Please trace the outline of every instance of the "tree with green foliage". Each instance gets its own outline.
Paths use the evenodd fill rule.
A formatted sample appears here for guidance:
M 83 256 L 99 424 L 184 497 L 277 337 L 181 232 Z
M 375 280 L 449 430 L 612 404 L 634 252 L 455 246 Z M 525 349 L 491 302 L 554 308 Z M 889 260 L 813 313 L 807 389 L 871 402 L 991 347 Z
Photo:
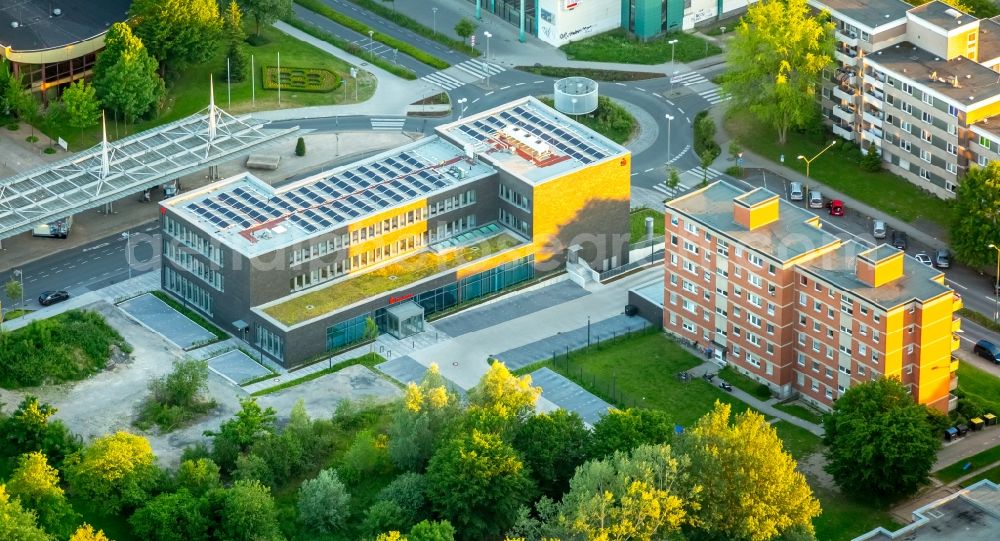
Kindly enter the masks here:
M 18 280 L 12 278 L 7 282 L 5 283 L 4 288 L 5 295 L 13 302 L 17 303 L 19 309 L 23 309 L 25 307 L 21 304 L 23 299 L 23 284 Z
M 870 143 L 866 152 L 863 154 L 859 164 L 862 170 L 869 172 L 879 172 L 882 168 L 882 158 L 877 147 L 874 143 Z
M 62 538 L 67 536 L 73 531 L 66 529 L 77 522 L 78 517 L 68 502 L 60 485 L 58 471 L 49 465 L 45 455 L 36 451 L 21 455 L 17 466 L 7 483 L 7 489 L 11 496 L 17 497 L 24 506 L 37 512 L 39 524 L 46 530 Z
M 145 541 L 208 541 L 213 521 L 204 502 L 201 497 L 194 495 L 184 487 L 177 491 L 160 494 L 153 498 L 140 508 L 128 519 L 134 534 Z
M 217 431 L 207 431 L 203 434 L 213 437 L 212 452 L 212 458 L 223 472 L 231 472 L 235 466 L 238 456 L 248 452 L 253 444 L 259 439 L 275 433 L 276 411 L 272 408 L 261 409 L 255 398 L 249 398 L 241 401 L 241 409 L 234 417 L 222 423 Z
M 221 517 L 216 538 L 232 541 L 275 541 L 284 539 L 280 532 L 274 500 L 269 489 L 256 481 L 240 481 L 235 482 L 231 488 L 225 490 L 219 515 Z
M 432 364 L 428 369 L 420 385 L 411 383 L 407 385 L 404 398 L 393 414 L 388 430 L 389 441 L 388 448 L 389 456 L 397 468 L 406 471 L 422 472 L 433 454 L 442 436 L 460 415 L 457 396 L 448 390 L 447 383 L 441 375 L 436 364 Z
M 5 485 L 0 482 L 0 539 L 16 541 L 53 541 L 54 538 L 37 525 L 35 513 L 22 507 L 19 501 L 8 494 Z
M 513 440 L 513 446 L 519 451 L 543 495 L 558 499 L 566 490 L 577 467 L 587 460 L 591 434 L 578 414 L 561 408 L 551 412 L 530 417 L 518 430 Z
M 71 432 L 61 420 L 51 418 L 58 410 L 49 404 L 39 402 L 36 397 L 28 395 L 19 404 L 16 410 L 9 417 L 0 417 L 0 456 L 14 457 L 24 453 L 39 451 L 48 458 L 48 463 L 61 468 L 67 456 L 77 452 L 81 447 L 80 439 Z
M 222 34 L 222 21 L 219 14 L 219 6 L 217 0 L 134 0 L 129 10 L 129 15 L 135 34 L 143 43 L 151 56 L 156 59 L 163 68 L 167 67 L 178 73 L 187 65 L 203 63 L 212 58 L 217 51 Z
M 532 386 L 530 375 L 514 376 L 502 362 L 496 361 L 491 364 L 487 372 L 481 378 L 478 384 L 468 391 L 468 402 L 470 410 L 478 408 L 496 413 L 500 418 L 516 420 L 519 424 L 525 420 L 534 413 L 536 402 L 541 393 L 541 388 Z
M 290 16 L 292 12 L 292 0 L 238 0 L 239 5 L 243 8 L 244 12 L 254 17 L 256 28 L 256 35 L 260 36 L 262 24 L 266 25 L 272 23 L 277 20 Z
M 747 110 L 776 130 L 779 144 L 785 144 L 789 129 L 802 128 L 816 121 L 822 72 L 833 64 L 834 42 L 834 25 L 827 14 L 814 14 L 805 0 L 764 0 L 750 6 L 738 24 L 728 46 L 727 59 L 728 72 L 722 86 L 724 91 L 732 97 L 731 108 Z
M 649 541 L 670 538 L 678 533 L 682 525 L 688 523 L 690 514 L 698 508 L 699 486 L 688 481 L 684 472 L 687 465 L 686 458 L 677 456 L 668 445 L 644 446 L 629 451 L 618 451 L 609 457 L 588 462 L 578 468 L 560 505 L 559 520 L 567 530 L 586 539 L 608 539 Z
M 367 477 L 383 475 L 391 471 L 392 463 L 388 451 L 388 440 L 385 434 L 378 434 L 370 429 L 358 431 L 353 442 L 343 456 L 339 470 L 340 475 L 348 482 L 354 484 Z
M 812 520 L 820 514 L 820 506 L 803 475 L 796 470 L 796 461 L 784 449 L 776 431 L 763 416 L 752 410 L 739 414 L 730 422 L 731 406 L 717 401 L 712 411 L 702 417 L 678 442 L 678 451 L 690 459 L 689 487 L 700 490 L 700 508 L 693 512 L 695 520 L 687 527 L 689 539 L 727 539 L 735 541 L 769 541 L 790 530 L 801 530 L 811 535 L 813 531 Z
M 345 526 L 350 514 L 350 496 L 345 485 L 339 478 L 336 471 L 332 469 L 327 469 L 320 472 L 316 478 L 305 481 L 299 489 L 298 500 L 299 520 L 311 531 L 319 533 L 328 533 L 340 530 Z
M 227 44 L 227 72 L 231 82 L 242 82 L 248 77 L 250 66 L 250 57 L 245 43 L 246 37 L 242 21 L 242 11 L 235 0 L 231 0 L 228 6 L 222 15 L 223 25 L 222 33 Z
M 380 500 L 365 509 L 362 530 L 370 536 L 375 536 L 382 532 L 391 531 L 402 531 L 407 529 L 412 523 L 407 524 L 407 514 L 399 505 L 392 501 Z
M 188 490 L 192 495 L 199 497 L 221 486 L 220 479 L 220 469 L 210 458 L 200 458 L 198 459 L 182 461 L 175 475 L 175 483 L 179 489 Z
M 826 463 L 825 470 L 832 475 L 836 483 L 848 493 L 861 497 L 873 497 L 880 500 L 891 500 L 912 494 L 927 481 L 941 444 L 940 436 L 932 432 L 925 406 L 916 403 L 906 387 L 896 378 L 884 378 L 853 385 L 835 402 L 831 413 L 825 416 L 823 422 Z
M 141 405 L 136 425 L 145 428 L 152 424 L 159 426 L 163 431 L 168 432 L 197 417 L 206 413 L 216 405 L 215 401 L 207 397 L 208 383 L 208 364 L 206 360 L 187 359 L 176 362 L 170 374 L 153 380 L 149 384 L 149 394 Z
M 413 472 L 405 472 L 398 476 L 381 490 L 378 495 L 378 501 L 392 502 L 402 513 L 402 526 L 398 529 L 405 530 L 415 523 L 419 518 L 426 515 L 428 504 L 426 496 L 426 485 L 424 475 Z
M 295 149 L 295 155 L 299 157 L 305 156 L 306 152 L 306 148 L 305 143 L 303 137 L 298 137 L 296 142 Z M 365 334 L 367 339 L 367 333 L 368 329 L 366 324 Z M 368 320 L 372 320 L 369 317 Z
M 159 77 L 157 62 L 148 52 L 140 39 L 132 33 L 131 27 L 126 23 L 119 22 L 112 25 L 105 36 L 105 49 L 98 56 L 94 68 L 94 86 L 101 102 L 110 108 L 123 114 L 126 120 L 131 122 L 153 110 L 165 92 L 163 80 Z
M 408 541 L 454 541 L 456 533 L 455 529 L 447 520 L 435 521 L 423 520 L 412 527 L 407 537 Z
M 474 21 L 463 16 L 456 24 L 454 28 L 456 34 L 463 38 L 463 41 L 468 41 L 468 38 L 474 34 L 476 30 L 476 25 Z
M 161 482 L 162 474 L 155 462 L 156 458 L 147 438 L 120 431 L 113 434 L 99 437 L 66 460 L 65 472 L 69 485 L 74 493 L 93 502 L 98 507 L 108 513 L 117 513 L 124 508 L 135 508 L 145 502 L 148 496 Z
M 666 188 L 671 191 L 676 190 L 680 185 L 680 180 L 679 173 L 676 167 L 670 167 L 668 175 L 665 182 Z
M 997 253 L 989 244 L 1000 246 L 1000 171 L 1000 161 L 990 161 L 985 168 L 974 167 L 969 169 L 958 186 L 953 204 L 953 214 L 950 229 L 951 248 L 958 259 L 973 267 L 987 267 L 995 269 Z
M 79 526 L 72 536 L 69 537 L 69 541 L 110 541 L 108 537 L 104 534 L 103 530 L 95 530 L 90 524 L 84 523 Z
M 81 79 L 68 86 L 62 93 L 61 102 L 66 114 L 67 122 L 70 126 L 79 130 L 91 127 L 99 121 L 101 114 L 99 101 L 96 96 L 96 90 L 92 85 Z
M 498 435 L 486 433 L 474 429 L 469 433 L 462 433 L 439 448 L 430 461 L 426 475 L 428 496 L 436 515 L 455 525 L 461 539 L 472 541 L 488 538 L 511 527 L 520 506 L 532 500 L 535 489 L 517 452 Z
M 602 458 L 610 455 L 617 451 L 628 452 L 641 445 L 655 445 L 665 443 L 670 440 L 674 427 L 665 413 L 661 410 L 641 408 L 630 408 L 625 410 L 612 409 L 594 425 L 588 453 L 590 458 Z

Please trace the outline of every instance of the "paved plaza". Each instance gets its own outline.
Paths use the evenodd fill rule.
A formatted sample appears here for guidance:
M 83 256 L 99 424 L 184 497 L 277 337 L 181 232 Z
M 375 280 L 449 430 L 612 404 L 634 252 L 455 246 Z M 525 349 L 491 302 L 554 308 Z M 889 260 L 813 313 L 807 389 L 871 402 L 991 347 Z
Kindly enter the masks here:
M 239 349 L 234 349 L 214 357 L 208 359 L 208 365 L 210 369 L 236 385 L 270 374 L 270 371 L 258 363 Z
M 182 349 L 187 350 L 197 345 L 214 339 L 216 336 L 174 309 L 152 294 L 144 294 L 121 303 L 119 307 L 143 325 L 164 337 Z

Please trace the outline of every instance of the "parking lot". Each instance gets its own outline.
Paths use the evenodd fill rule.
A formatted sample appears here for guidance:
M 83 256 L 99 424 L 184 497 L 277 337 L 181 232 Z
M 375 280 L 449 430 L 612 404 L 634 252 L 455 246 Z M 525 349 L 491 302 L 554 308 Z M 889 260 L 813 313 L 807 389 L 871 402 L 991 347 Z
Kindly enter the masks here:
M 205 343 L 214 339 L 215 335 L 178 312 L 152 294 L 145 294 L 118 304 L 120 308 L 148 328 L 159 334 L 182 349 L 187 350 L 197 345 Z

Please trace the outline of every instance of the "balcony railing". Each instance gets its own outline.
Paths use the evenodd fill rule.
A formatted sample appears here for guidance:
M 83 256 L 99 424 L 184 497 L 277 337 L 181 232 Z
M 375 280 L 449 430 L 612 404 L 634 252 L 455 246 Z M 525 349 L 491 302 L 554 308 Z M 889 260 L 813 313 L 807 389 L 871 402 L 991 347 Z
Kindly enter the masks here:
M 840 105 L 836 105 L 838 106 L 833 107 L 833 115 L 838 118 L 852 124 L 855 120 L 855 114 L 853 109 L 846 108 Z
M 952 332 L 955 333 L 960 333 L 961 331 L 961 322 L 962 322 L 961 318 L 955 317 L 952 322 Z
M 863 119 L 872 125 L 877 127 L 881 127 L 883 123 L 883 119 L 884 115 L 881 111 L 873 110 L 865 110 L 863 114 Z
M 951 350 L 952 352 L 956 351 L 960 348 L 961 344 L 960 339 L 957 335 L 953 335 L 952 337 Z
M 881 102 L 884 100 L 885 96 L 884 92 L 870 86 L 865 90 L 866 97 L 866 101 L 871 101 L 878 102 L 877 106 L 881 107 Z
M 837 30 L 835 33 L 835 39 L 849 46 L 853 47 L 857 46 L 859 42 L 859 38 L 856 32 L 849 31 L 845 31 Z
M 865 140 L 869 141 L 874 144 L 879 148 L 881 148 L 882 140 L 881 136 L 874 133 L 870 129 L 864 131 L 865 136 Z
M 851 129 L 849 127 L 845 127 L 838 124 L 834 124 L 832 128 L 834 134 L 848 141 L 855 141 L 855 132 Z
M 953 373 L 957 371 L 959 367 L 959 363 L 960 363 L 959 359 L 955 357 L 951 357 L 950 368 L 949 372 Z
M 857 61 L 857 52 L 851 49 L 841 50 L 843 49 L 837 49 L 834 53 L 835 59 L 839 61 L 845 65 L 852 66 L 856 65 Z
M 953 307 L 953 312 L 959 310 L 964 307 L 964 303 L 962 297 L 956 294 L 954 298 Z
M 853 93 L 849 93 L 846 89 L 841 86 L 838 86 L 833 88 L 833 95 L 836 99 L 846 101 L 853 103 L 854 97 Z

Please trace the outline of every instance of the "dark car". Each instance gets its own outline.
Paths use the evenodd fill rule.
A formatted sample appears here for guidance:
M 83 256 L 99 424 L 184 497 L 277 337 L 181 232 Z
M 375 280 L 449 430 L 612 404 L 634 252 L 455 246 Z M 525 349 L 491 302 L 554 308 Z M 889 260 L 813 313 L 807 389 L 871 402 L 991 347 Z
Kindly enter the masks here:
M 1000 347 L 987 340 L 981 340 L 977 342 L 973 348 L 973 352 L 977 355 L 995 363 L 1000 364 Z
M 905 251 L 907 248 L 907 244 L 908 240 L 906 232 L 897 231 L 893 231 L 891 238 L 891 245 L 896 248 Z
M 70 298 L 69 292 L 64 291 L 45 291 L 39 296 L 38 301 L 40 305 L 47 306 L 61 302 Z
M 936 251 L 934 261 L 934 267 L 945 269 L 950 267 L 950 260 L 951 256 L 948 250 L 941 249 Z

